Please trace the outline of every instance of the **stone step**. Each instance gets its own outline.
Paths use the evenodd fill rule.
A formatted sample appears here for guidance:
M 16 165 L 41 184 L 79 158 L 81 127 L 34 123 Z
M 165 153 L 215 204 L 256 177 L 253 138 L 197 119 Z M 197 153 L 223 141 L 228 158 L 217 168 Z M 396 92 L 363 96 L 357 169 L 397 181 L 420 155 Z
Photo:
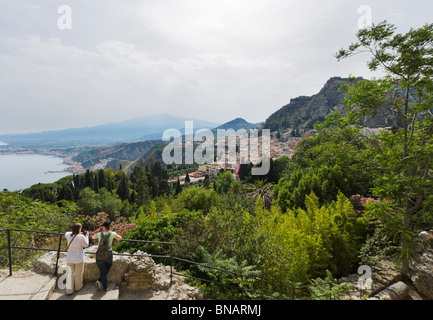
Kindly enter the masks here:
M 0 300 L 45 300 L 50 293 L 55 284 L 56 278 L 48 274 L 39 274 L 28 271 L 14 271 L 12 276 L 9 276 L 9 270 L 1 270 L 0 275 Z
M 66 294 L 65 289 L 59 289 L 56 285 L 56 287 L 49 296 L 48 300 L 119 300 L 119 288 L 113 284 L 109 284 L 108 291 L 99 290 L 95 282 L 87 282 L 82 289 L 72 294 Z

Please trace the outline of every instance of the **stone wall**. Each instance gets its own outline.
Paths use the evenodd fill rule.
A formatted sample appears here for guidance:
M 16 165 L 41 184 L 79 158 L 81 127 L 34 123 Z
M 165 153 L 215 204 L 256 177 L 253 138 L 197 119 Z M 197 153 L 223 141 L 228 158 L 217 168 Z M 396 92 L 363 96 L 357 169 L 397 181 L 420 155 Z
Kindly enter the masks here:
M 170 288 L 170 266 L 165 266 L 161 264 L 156 264 L 151 257 L 146 257 L 146 253 L 138 251 L 134 254 L 143 256 L 119 255 L 114 255 L 113 260 L 113 264 L 108 275 L 109 282 L 113 283 L 119 287 L 121 292 L 130 294 L 139 293 L 145 293 L 154 297 L 160 296 L 162 292 L 166 292 L 170 289 L 170 298 L 174 300 L 195 300 L 202 299 L 202 295 L 200 290 L 185 283 L 183 277 L 179 276 L 173 276 L 172 286 Z M 93 246 L 84 251 L 90 253 L 85 255 L 83 280 L 89 282 L 96 281 L 99 277 L 99 270 L 96 264 L 94 253 L 97 247 Z M 56 252 L 49 252 L 37 260 L 35 272 L 54 274 L 57 254 Z M 61 252 L 58 264 L 58 276 L 62 275 L 65 271 L 66 265 L 66 254 Z

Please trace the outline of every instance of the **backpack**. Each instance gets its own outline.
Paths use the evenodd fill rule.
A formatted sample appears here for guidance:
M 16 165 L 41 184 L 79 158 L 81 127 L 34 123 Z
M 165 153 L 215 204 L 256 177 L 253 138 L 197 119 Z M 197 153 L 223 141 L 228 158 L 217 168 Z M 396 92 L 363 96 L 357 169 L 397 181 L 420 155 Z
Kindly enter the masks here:
M 99 243 L 98 248 L 96 252 L 96 259 L 99 260 L 104 260 L 108 259 L 110 255 L 109 244 L 109 240 L 111 233 L 110 231 L 107 235 L 104 235 L 101 231 L 101 239 Z

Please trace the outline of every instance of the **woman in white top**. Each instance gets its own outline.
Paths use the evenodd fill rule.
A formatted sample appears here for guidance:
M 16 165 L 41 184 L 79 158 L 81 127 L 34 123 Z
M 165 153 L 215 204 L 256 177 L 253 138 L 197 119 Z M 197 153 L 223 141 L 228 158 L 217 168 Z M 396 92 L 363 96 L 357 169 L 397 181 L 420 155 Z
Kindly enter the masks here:
M 71 294 L 75 291 L 80 290 L 83 286 L 84 255 L 84 251 L 83 249 L 89 246 L 89 239 L 88 235 L 83 235 L 81 231 L 82 225 L 78 223 L 72 226 L 72 232 L 66 232 L 65 236 L 68 245 L 68 249 L 66 257 L 67 265 L 67 270 L 68 274 L 66 278 L 66 293 Z

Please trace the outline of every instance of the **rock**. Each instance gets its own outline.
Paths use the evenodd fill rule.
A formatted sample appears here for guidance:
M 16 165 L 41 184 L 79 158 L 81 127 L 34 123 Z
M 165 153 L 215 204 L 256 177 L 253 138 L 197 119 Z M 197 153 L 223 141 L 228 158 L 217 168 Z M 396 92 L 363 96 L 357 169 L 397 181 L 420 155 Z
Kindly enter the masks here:
M 372 278 L 371 289 L 360 292 L 358 285 L 358 281 L 361 275 L 356 274 L 352 274 L 338 279 L 339 284 L 343 282 L 348 284 L 352 288 L 352 292 L 348 293 L 342 300 L 358 300 L 363 298 L 363 296 L 373 296 L 390 286 L 397 282 L 401 281 L 403 279 L 403 275 L 396 265 L 391 261 L 380 261 L 377 265 L 371 267 L 371 276 Z
M 373 294 L 380 291 L 394 283 L 401 281 L 403 278 L 403 274 L 400 269 L 396 266 L 394 262 L 386 260 L 379 262 L 376 266 L 372 266 L 372 277 L 373 281 L 372 286 L 372 290 Z
M 427 250 L 417 255 L 415 259 L 415 263 L 411 267 L 408 275 L 415 287 L 419 291 L 428 298 L 433 299 L 433 253 L 431 250 Z
M 395 283 L 376 294 L 371 298 L 367 299 L 370 300 L 402 300 L 406 298 L 409 292 L 409 286 L 404 283 L 405 282 L 399 281 Z

